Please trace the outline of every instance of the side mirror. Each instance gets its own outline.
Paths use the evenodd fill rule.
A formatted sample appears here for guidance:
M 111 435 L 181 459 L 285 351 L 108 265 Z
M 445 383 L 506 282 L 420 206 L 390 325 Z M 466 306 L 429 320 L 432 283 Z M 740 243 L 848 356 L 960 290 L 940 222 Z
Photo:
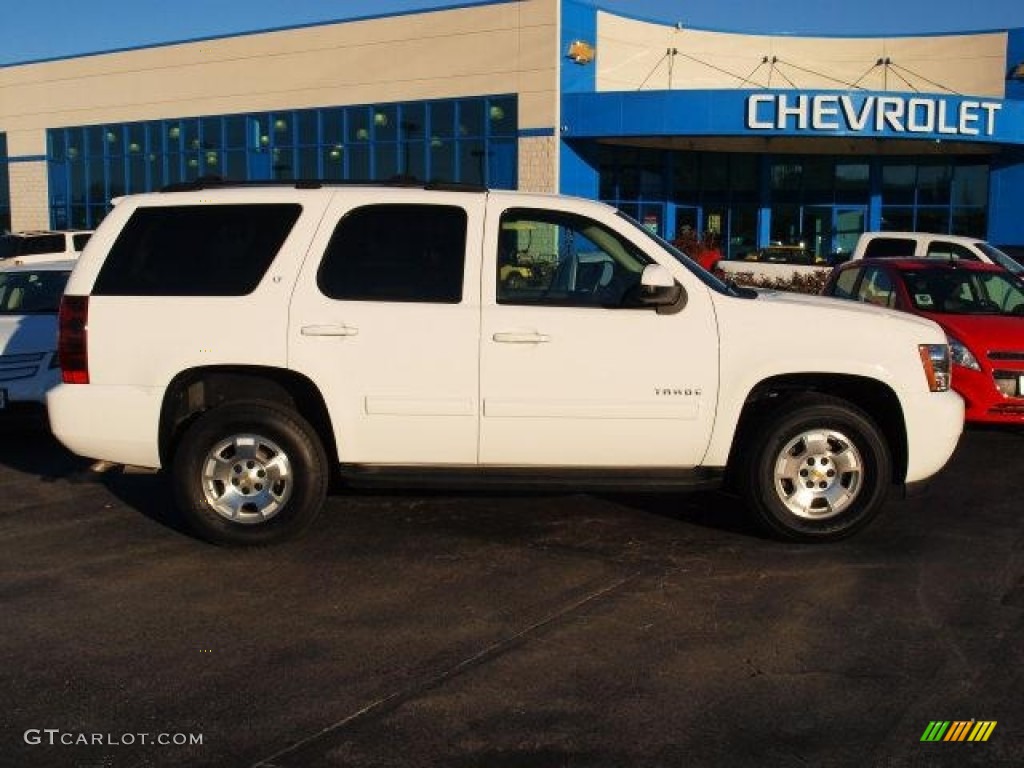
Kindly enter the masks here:
M 652 264 L 645 267 L 641 276 L 639 289 L 635 295 L 638 306 L 656 308 L 658 314 L 674 314 L 682 310 L 686 304 L 686 294 L 682 286 L 678 284 L 666 268 L 657 264 Z

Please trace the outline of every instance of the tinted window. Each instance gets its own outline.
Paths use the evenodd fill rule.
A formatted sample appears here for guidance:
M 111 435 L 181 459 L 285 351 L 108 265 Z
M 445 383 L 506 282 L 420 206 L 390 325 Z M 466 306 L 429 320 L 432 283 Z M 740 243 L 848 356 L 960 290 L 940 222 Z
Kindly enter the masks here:
M 397 204 L 383 204 L 358 208 L 348 213 L 338 224 L 329 244 L 318 274 L 318 286 L 327 297 L 342 300 L 453 303 L 461 302 L 465 256 L 467 217 L 464 209 L 454 206 Z
M 7 315 L 36 314 L 57 314 L 61 296 L 70 275 L 70 271 L 41 270 L 39 271 L 24 271 L 0 273 L 0 314 Z
M 935 241 L 930 243 L 927 251 L 928 258 L 960 259 L 978 261 L 978 256 L 967 248 L 961 245 L 953 243 L 941 241 Z
M 874 238 L 869 241 L 865 250 L 864 256 L 876 258 L 893 257 L 912 257 L 915 252 L 915 241 L 907 238 Z
M 83 234 L 77 234 L 72 237 L 74 251 L 81 251 L 92 235 L 88 233 Z
M 239 296 L 251 293 L 264 275 L 301 212 L 298 204 L 182 206 L 141 208 L 134 212 L 117 239 L 97 279 L 93 293 L 97 295 Z
M 22 241 L 21 250 L 21 255 L 56 253 L 63 253 L 65 249 L 65 240 L 62 234 L 55 235 L 43 235 L 27 237 Z

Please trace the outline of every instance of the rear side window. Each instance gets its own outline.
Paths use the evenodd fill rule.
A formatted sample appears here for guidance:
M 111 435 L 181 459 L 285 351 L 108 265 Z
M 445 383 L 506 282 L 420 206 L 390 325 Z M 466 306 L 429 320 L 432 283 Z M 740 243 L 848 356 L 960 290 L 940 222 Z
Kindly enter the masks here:
M 964 246 L 953 243 L 941 241 L 934 241 L 928 246 L 927 257 L 932 258 L 942 258 L 950 260 L 959 259 L 976 261 L 980 260 L 977 255 Z
M 854 298 L 854 289 L 861 270 L 857 268 L 850 268 L 839 272 L 834 284 L 832 295 L 839 298 L 850 299 Z
M 90 238 L 92 233 L 84 233 L 82 234 L 76 234 L 72 236 L 73 247 L 75 251 L 81 251 Z
M 241 205 L 206 205 L 139 208 L 134 212 L 115 242 L 99 274 L 93 291 L 94 295 L 143 296 L 241 296 L 254 291 L 301 213 L 299 204 L 245 204 Z
M 913 239 L 901 238 L 890 238 L 885 237 L 871 239 L 866 246 L 864 256 L 872 258 L 905 258 L 914 256 L 916 243 Z
M 20 251 L 20 255 L 27 255 L 53 253 L 63 253 L 65 250 L 65 242 L 63 233 L 53 235 L 42 235 L 26 237 L 23 242 Z
M 382 204 L 357 208 L 342 218 L 332 235 L 317 276 L 318 286 L 325 296 L 339 300 L 448 303 L 460 303 L 462 296 L 466 243 L 467 214 L 463 208 L 455 206 L 403 204 Z

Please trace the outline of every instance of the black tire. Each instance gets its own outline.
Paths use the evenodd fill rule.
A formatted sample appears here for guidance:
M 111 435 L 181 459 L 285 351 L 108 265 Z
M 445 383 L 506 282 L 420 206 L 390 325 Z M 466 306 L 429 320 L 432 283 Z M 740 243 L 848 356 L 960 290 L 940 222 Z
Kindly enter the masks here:
M 756 523 L 776 538 L 809 541 L 833 541 L 849 536 L 867 525 L 882 508 L 892 483 L 892 458 L 887 442 L 877 425 L 863 412 L 847 401 L 823 395 L 800 395 L 787 400 L 760 422 L 743 454 L 739 477 L 741 494 Z
M 307 529 L 322 509 L 330 476 L 324 448 L 314 429 L 298 414 L 275 403 L 256 401 L 223 405 L 205 412 L 185 431 L 176 449 L 171 468 L 171 480 L 177 504 L 190 528 L 201 537 L 215 544 L 248 546 L 272 544 L 298 535 Z

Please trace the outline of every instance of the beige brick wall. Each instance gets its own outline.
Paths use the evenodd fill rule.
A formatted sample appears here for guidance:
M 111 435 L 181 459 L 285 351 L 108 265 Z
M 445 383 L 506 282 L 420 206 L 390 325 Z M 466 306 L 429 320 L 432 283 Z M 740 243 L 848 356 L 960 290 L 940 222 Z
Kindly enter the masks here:
M 17 162 L 9 164 L 9 178 L 12 203 L 12 231 L 49 228 L 48 193 L 47 169 L 45 161 L 35 161 L 31 162 Z
M 518 148 L 519 177 L 518 184 L 519 189 L 530 192 L 553 193 L 558 191 L 558 138 L 554 136 L 546 137 L 524 137 L 519 139 Z
M 277 31 L 0 68 L 0 132 L 6 132 L 10 157 L 44 155 L 47 128 L 209 115 L 512 93 L 518 95 L 520 129 L 549 129 L 557 124 L 559 43 L 558 38 L 559 0 L 525 0 Z M 19 227 L 45 217 L 45 192 L 14 184 L 15 175 L 45 182 L 44 171 L 24 166 L 12 173 L 12 213 Z M 522 177 L 544 189 L 553 189 L 553 180 L 531 169 Z

